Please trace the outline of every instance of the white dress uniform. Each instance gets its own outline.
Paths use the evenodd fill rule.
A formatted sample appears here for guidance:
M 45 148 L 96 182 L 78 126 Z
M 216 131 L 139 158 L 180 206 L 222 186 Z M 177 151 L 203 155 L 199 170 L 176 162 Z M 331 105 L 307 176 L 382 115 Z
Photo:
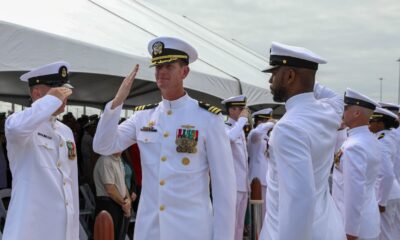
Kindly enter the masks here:
M 261 233 L 261 240 L 286 240 L 290 239 L 303 240 L 343 240 L 345 236 L 341 219 L 330 194 L 328 181 L 334 153 L 337 131 L 340 125 L 343 109 L 342 97 L 317 83 L 314 88 L 314 92 L 297 94 L 286 101 L 286 113 L 277 123 L 272 131 L 269 143 L 269 150 L 270 158 L 268 164 L 267 187 L 267 212 Z M 272 68 L 283 65 L 316 69 L 319 63 L 326 63 L 321 58 L 307 49 L 289 46 L 273 42 L 271 49 L 270 63 Z
M 174 101 L 163 100 L 158 106 L 136 108 L 145 110 L 135 112 L 133 116 L 118 126 L 121 110 L 121 106 L 111 110 L 111 103 L 107 104 L 98 126 L 93 145 L 96 152 L 105 155 L 122 151 L 134 143 L 138 143 L 140 151 L 143 176 L 142 189 L 134 235 L 134 240 L 222 240 L 233 239 L 234 233 L 236 188 L 235 175 L 229 140 L 224 128 L 222 116 L 208 112 L 214 109 L 217 114 L 220 110 L 210 107 L 208 111 L 200 107 L 197 101 L 186 95 Z M 213 202 L 211 205 L 209 190 L 209 182 L 211 176 Z M 191 147 L 185 150 L 187 146 Z
M 233 119 L 229 117 L 225 123 L 225 128 L 229 138 L 231 146 L 235 170 L 236 177 L 237 191 L 236 209 L 235 236 L 234 240 L 242 240 L 243 236 L 245 215 L 248 203 L 248 193 L 250 189 L 250 185 L 248 177 L 248 157 L 246 137 L 245 138 L 244 127 L 248 121 L 246 117 L 240 117 L 237 121 Z M 246 104 L 246 96 L 242 95 L 238 95 L 225 99 L 220 103 L 225 104 L 227 109 L 235 106 L 244 108 Z
M 236 205 L 235 240 L 240 240 L 243 238 L 244 224 L 244 220 L 248 202 L 248 194 L 250 187 L 248 176 L 248 157 L 246 139 L 243 129 L 248 120 L 244 117 L 241 117 L 236 121 L 229 117 L 225 124 L 226 131 L 229 137 L 230 142 L 231 146 L 236 178 Z
M 376 189 L 378 204 L 382 206 L 386 207 L 388 202 L 390 193 L 394 182 L 394 178 L 393 159 L 397 151 L 393 137 L 390 130 L 382 130 L 375 134 L 379 141 L 379 149 L 381 153 L 380 168 L 376 184 Z
M 346 234 L 356 236 L 360 239 L 376 239 L 380 232 L 380 217 L 376 192 L 375 188 L 381 164 L 381 157 L 380 146 L 378 140 L 369 130 L 367 125 L 363 125 L 348 130 L 348 137 L 341 148 L 341 152 L 335 164 L 333 175 L 333 183 L 332 194 L 336 204 L 340 211 L 344 222 L 345 230 Z M 380 105 L 366 96 L 347 88 L 344 101 L 348 105 L 357 105 L 369 109 L 374 109 Z
M 395 134 L 394 133 L 397 142 L 396 144 L 398 152 L 397 153 L 397 157 L 395 158 L 394 167 L 394 172 L 396 179 L 400 186 L 400 148 L 397 146 L 400 146 L 400 127 L 396 128 L 397 129 L 392 130 Z M 398 201 L 397 203 L 394 210 L 393 211 L 395 212 L 394 221 L 394 226 L 396 226 L 393 230 L 393 234 L 395 237 L 395 239 L 400 239 L 400 227 L 397 226 L 400 226 L 400 204 Z
M 333 187 L 332 192 L 335 202 L 341 213 L 345 224 L 345 229 L 346 233 L 361 238 L 370 239 L 378 237 L 380 230 L 380 219 L 375 190 L 375 186 L 379 170 L 381 157 L 380 154 L 379 143 L 373 134 L 369 130 L 367 126 L 362 126 L 348 130 L 349 136 L 341 148 L 342 153 L 339 164 L 335 166 L 333 174 Z
M 249 192 L 248 167 L 248 157 L 246 139 L 243 129 L 248 120 L 244 117 L 240 117 L 237 122 L 230 117 L 225 123 L 225 128 L 230 141 L 235 169 L 236 177 L 236 188 L 238 192 Z
M 396 239 L 400 239 L 400 200 L 398 199 L 400 186 L 400 148 L 397 146 L 400 146 L 400 128 L 390 130 L 394 139 L 397 152 L 395 153 L 396 157 L 394 159 L 393 166 L 395 178 L 393 185 L 393 190 L 390 195 L 392 199 L 389 202 L 385 212 L 381 215 L 382 217 L 382 225 L 386 224 L 386 222 L 393 226 L 390 231 L 387 231 L 382 228 L 382 233 L 385 234 L 388 232 L 390 232 L 390 239 Z M 383 108 L 388 110 L 398 117 L 399 111 L 400 106 L 392 103 L 379 103 Z M 386 219 L 388 216 L 390 220 Z M 389 239 L 387 236 L 386 239 Z
M 77 169 L 76 148 L 73 134 L 70 128 L 58 121 L 52 116 L 63 103 L 57 98 L 50 95 L 46 95 L 33 103 L 31 107 L 11 115 L 6 120 L 5 129 L 10 167 L 13 176 L 11 198 L 5 226 L 3 240 L 18 240 L 22 239 L 37 240 L 49 239 L 66 240 L 77 240 L 79 236 L 79 202 Z M 63 87 L 72 88 L 68 80 L 68 70 L 69 64 L 63 61 L 59 61 L 35 69 L 21 76 L 21 80 L 29 83 L 30 87 L 41 84 L 51 87 Z
M 397 146 L 400 146 L 400 127 L 397 128 L 392 130 L 394 134 L 396 141 L 396 146 L 397 150 L 398 150 L 395 158 L 394 167 L 395 181 L 400 184 L 400 147 Z M 394 226 L 393 231 L 393 235 L 394 239 L 400 239 L 400 201 L 396 201 L 395 205 L 393 208 L 394 215 L 393 226 Z
M 263 214 L 262 216 L 264 220 L 266 208 L 266 201 L 267 179 L 267 172 L 268 166 L 267 162 L 269 158 L 267 151 L 267 147 L 269 138 L 268 133 L 274 125 L 271 121 L 267 123 L 261 123 L 255 128 L 251 130 L 248 136 L 248 142 L 249 164 L 249 176 L 250 182 L 256 178 L 260 180 L 262 187 L 262 197 L 263 201 L 262 210 Z
M 399 228 L 400 225 L 395 225 L 395 216 L 397 211 L 397 207 L 400 200 L 400 186 L 395 176 L 394 164 L 397 157 L 397 139 L 393 130 L 383 130 L 376 133 L 376 137 L 379 139 L 381 150 L 381 171 L 378 178 L 377 189 L 378 205 L 386 207 L 385 212 L 381 213 L 381 231 L 379 239 L 385 240 L 398 239 L 395 237 L 396 227 Z M 379 121 L 387 121 L 387 125 L 391 119 L 393 121 L 398 118 L 397 115 L 386 109 L 380 108 L 376 108 L 371 119 L 375 119 Z
M 329 192 L 328 180 L 336 138 L 336 130 L 340 125 L 342 107 L 341 98 L 334 93 L 320 85 L 316 85 L 315 94 L 311 93 L 299 94 L 289 99 L 286 103 L 286 113 L 278 122 L 273 129 L 269 143 L 269 151 L 270 157 L 268 165 L 267 213 L 261 234 L 261 239 L 289 239 L 340 240 L 344 238 L 343 224 Z
M 400 225 L 396 225 L 396 214 L 398 214 L 398 209 L 400 202 L 400 186 L 399 182 L 395 177 L 394 161 L 397 156 L 397 150 L 398 148 L 396 144 L 397 142 L 395 138 L 394 132 L 390 130 L 384 130 L 377 133 L 381 145 L 382 161 L 382 168 L 384 176 L 386 176 L 386 180 L 384 183 L 379 177 L 380 183 L 380 187 L 378 193 L 378 197 L 379 205 L 386 207 L 385 212 L 381 213 L 381 231 L 379 239 L 383 240 L 387 240 L 396 239 L 396 229 L 400 227 Z M 383 195 L 385 198 L 381 199 Z M 385 180 L 385 178 L 381 177 Z
M 77 240 L 79 236 L 79 200 L 76 153 L 73 159 L 69 159 L 68 145 L 75 147 L 73 133 L 68 127 L 51 116 L 61 105 L 61 101 L 57 98 L 52 96 L 46 96 L 32 103 L 32 107 L 14 114 L 7 118 L 6 125 L 7 148 L 13 180 L 12 185 L 12 195 L 6 222 L 3 239 L 20 239 L 41 240 L 46 239 L 69 240 Z

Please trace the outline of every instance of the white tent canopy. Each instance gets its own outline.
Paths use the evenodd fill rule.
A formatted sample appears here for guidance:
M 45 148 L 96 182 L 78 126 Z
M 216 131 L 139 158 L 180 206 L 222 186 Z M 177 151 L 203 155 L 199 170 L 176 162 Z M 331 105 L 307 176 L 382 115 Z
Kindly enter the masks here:
M 219 104 L 220 99 L 243 93 L 248 97 L 249 105 L 270 104 L 275 105 L 267 88 L 267 76 L 261 72 L 268 60 L 255 53 L 221 37 L 187 18 L 169 13 L 143 1 L 123 0 L 37 0 L 33 1 L 23 0 L 14 0 L 3 3 L 0 10 L 0 100 L 21 103 L 27 102 L 27 86 L 17 79 L 23 72 L 52 61 L 65 60 L 72 64 L 71 82 L 76 88 L 70 102 L 91 106 L 100 106 L 112 99 L 123 77 L 127 75 L 137 62 L 141 67 L 126 105 L 138 105 L 160 101 L 160 95 L 154 81 L 154 70 L 148 67 L 150 60 L 147 50 L 147 43 L 156 36 L 176 36 L 189 42 L 199 51 L 199 60 L 191 65 L 191 72 L 185 82 L 185 89 L 195 98 L 215 104 Z

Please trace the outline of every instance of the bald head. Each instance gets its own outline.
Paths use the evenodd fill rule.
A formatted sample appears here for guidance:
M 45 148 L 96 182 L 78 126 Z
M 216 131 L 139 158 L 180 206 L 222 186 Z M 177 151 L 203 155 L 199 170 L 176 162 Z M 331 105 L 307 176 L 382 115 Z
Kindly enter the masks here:
M 345 108 L 343 119 L 344 122 L 350 129 L 353 128 L 369 124 L 369 120 L 373 113 L 373 110 L 363 107 L 355 105 L 346 105 Z

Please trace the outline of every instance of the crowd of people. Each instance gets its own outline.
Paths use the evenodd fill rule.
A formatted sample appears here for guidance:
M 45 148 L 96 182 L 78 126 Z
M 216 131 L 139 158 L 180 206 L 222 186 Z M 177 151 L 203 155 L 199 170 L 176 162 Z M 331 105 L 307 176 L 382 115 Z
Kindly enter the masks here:
M 5 140 L 12 181 L 12 194 L 3 239 L 56 239 L 75 240 L 79 238 L 79 205 L 78 186 L 86 182 L 96 194 L 96 214 L 104 209 L 112 215 L 115 239 L 125 239 L 132 214 L 132 205 L 138 197 L 134 235 L 134 240 L 168 240 L 172 239 L 211 240 L 243 240 L 246 211 L 249 207 L 250 182 L 256 178 L 261 184 L 263 225 L 261 231 L 256 233 L 260 240 L 333 240 L 376 239 L 393 240 L 400 239 L 400 156 L 398 147 L 400 142 L 399 105 L 379 102 L 348 88 L 343 96 L 316 82 L 316 73 L 319 65 L 327 61 L 308 49 L 274 42 L 271 47 L 269 67 L 263 71 L 270 74 L 269 82 L 274 101 L 285 103 L 286 113 L 279 119 L 273 119 L 273 109 L 268 108 L 251 113 L 247 107 L 246 95 L 231 96 L 221 102 L 227 115 L 224 121 L 221 109 L 191 98 L 182 85 L 190 70 L 189 65 L 198 58 L 196 49 L 181 39 L 170 37 L 159 37 L 149 41 L 148 47 L 157 84 L 162 96 L 162 102 L 136 107 L 133 115 L 128 119 L 120 119 L 123 104 L 131 91 L 139 66 L 135 66 L 132 71 L 123 81 L 113 100 L 107 103 L 101 116 L 82 117 L 76 120 L 72 114 L 64 115 L 62 121 L 56 121 L 73 90 L 68 78 L 69 63 L 57 62 L 33 70 L 21 76 L 21 80 L 28 83 L 33 103 L 31 107 L 9 116 L 5 121 Z M 253 130 L 248 126 L 254 121 Z

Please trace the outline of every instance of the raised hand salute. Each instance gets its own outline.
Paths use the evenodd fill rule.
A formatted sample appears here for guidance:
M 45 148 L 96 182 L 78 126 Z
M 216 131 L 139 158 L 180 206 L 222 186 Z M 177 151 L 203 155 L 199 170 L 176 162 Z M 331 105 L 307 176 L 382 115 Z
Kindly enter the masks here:
M 114 99 L 113 98 L 111 109 L 113 109 L 120 105 L 124 103 L 129 94 L 133 83 L 135 79 L 137 73 L 139 69 L 139 65 L 137 64 L 136 64 L 132 72 L 123 80 L 119 89 Z

